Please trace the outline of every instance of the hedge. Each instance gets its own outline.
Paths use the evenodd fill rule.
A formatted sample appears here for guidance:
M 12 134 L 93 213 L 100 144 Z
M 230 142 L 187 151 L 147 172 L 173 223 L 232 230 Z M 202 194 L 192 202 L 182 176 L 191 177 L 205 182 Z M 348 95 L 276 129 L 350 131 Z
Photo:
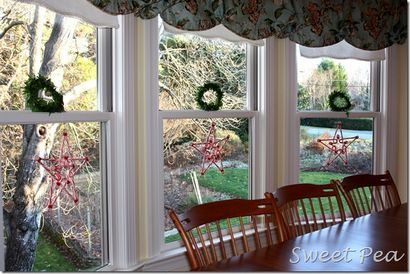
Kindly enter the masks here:
M 302 118 L 301 121 L 301 125 L 304 126 L 320 127 L 327 128 L 335 128 L 336 126 L 336 122 L 341 121 L 342 123 L 342 128 L 344 129 L 361 130 L 366 130 L 370 131 L 373 130 L 373 120 L 371 119 L 366 118 L 360 119 L 338 118 Z

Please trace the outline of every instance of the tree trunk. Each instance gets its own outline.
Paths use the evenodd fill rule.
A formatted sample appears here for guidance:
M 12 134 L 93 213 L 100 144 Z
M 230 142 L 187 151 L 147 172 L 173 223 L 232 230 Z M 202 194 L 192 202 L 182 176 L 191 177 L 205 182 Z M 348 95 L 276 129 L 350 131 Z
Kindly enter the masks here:
M 35 155 L 42 157 L 48 157 L 54 141 L 55 133 L 59 124 L 52 124 L 50 125 L 44 125 L 47 129 L 47 136 L 38 136 L 36 125 L 23 125 L 24 132 L 22 150 L 17 176 L 16 189 L 13 198 L 13 206 L 10 211 L 6 213 L 8 228 L 6 256 L 5 263 L 6 271 L 11 271 L 15 272 L 24 271 L 31 271 L 34 263 L 37 241 L 40 225 L 42 206 L 41 202 L 48 186 L 46 183 L 46 177 L 43 170 L 36 172 L 36 162 L 33 160 Z M 51 78 L 56 86 L 60 86 L 62 78 L 62 61 L 68 49 L 68 45 L 73 35 L 76 20 L 65 18 L 60 15 L 56 15 L 54 25 L 50 37 L 45 46 L 43 61 L 40 68 L 40 74 Z M 58 75 L 57 80 L 52 75 Z M 35 52 L 36 48 L 30 51 Z M 37 43 L 32 44 L 34 47 Z
M 40 6 L 36 5 L 34 9 L 34 18 L 32 23 L 29 28 L 30 34 L 30 45 L 29 68 L 29 74 L 34 75 L 38 73 L 41 65 L 41 49 L 43 34 L 44 23 L 46 15 L 45 12 L 45 8 Z
M 36 133 L 37 130 L 35 125 L 24 125 L 24 132 L 23 151 L 17 175 L 17 184 L 13 200 L 14 207 L 9 215 L 9 231 L 10 235 L 7 235 L 7 242 L 6 259 L 5 263 L 7 271 L 31 271 L 34 261 L 41 216 L 41 201 L 47 187 L 46 181 L 46 177 L 35 171 L 36 163 L 33 159 L 35 155 L 40 155 L 40 157 L 44 157 L 49 154 L 57 126 L 53 125 L 48 127 L 48 136 L 45 138 L 38 137 Z
M 73 36 L 77 20 L 72 18 L 67 18 L 61 15 L 57 14 L 55 20 L 52 32 L 49 39 L 45 45 L 44 56 L 42 64 L 40 68 L 39 74 L 50 77 L 54 83 L 58 90 L 61 86 L 63 78 L 63 66 L 67 60 L 68 47 L 69 43 L 68 42 Z

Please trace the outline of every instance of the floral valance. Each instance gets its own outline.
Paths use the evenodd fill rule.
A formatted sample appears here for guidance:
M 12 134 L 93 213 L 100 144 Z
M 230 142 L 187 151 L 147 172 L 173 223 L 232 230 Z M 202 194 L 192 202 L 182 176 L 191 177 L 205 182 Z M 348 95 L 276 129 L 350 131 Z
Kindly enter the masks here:
M 233 0 L 112 0 L 87 0 L 107 13 L 115 14 L 124 14 L 135 13 L 135 15 L 144 19 L 151 19 L 159 14 L 166 23 L 180 29 L 196 31 L 205 30 L 221 24 L 233 32 L 248 39 L 255 40 L 275 36 L 279 38 L 288 38 L 296 43 L 310 47 L 319 47 L 331 45 L 339 42 L 344 39 L 350 44 L 361 49 L 374 50 L 385 48 L 395 43 L 399 44 L 404 43 L 407 37 L 407 0 L 251 0 L 245 1 Z

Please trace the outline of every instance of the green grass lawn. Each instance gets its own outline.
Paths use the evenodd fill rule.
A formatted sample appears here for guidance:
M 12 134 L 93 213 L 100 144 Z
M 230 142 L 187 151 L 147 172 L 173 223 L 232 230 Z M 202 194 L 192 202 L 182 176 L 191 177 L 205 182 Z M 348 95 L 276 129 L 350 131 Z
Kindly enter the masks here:
M 57 248 L 40 234 L 38 241 L 36 252 L 36 256 L 33 268 L 34 272 L 72 272 L 78 271 L 76 267 L 67 260 L 57 249 Z
M 351 175 L 351 174 L 338 173 L 328 172 L 305 171 L 304 171 L 300 172 L 299 182 L 302 183 L 324 184 L 325 184 L 329 183 L 331 179 L 338 179 L 340 180 L 345 177 Z
M 347 176 L 350 176 L 351 174 L 336 173 L 328 172 L 300 172 L 300 177 L 299 179 L 300 183 L 328 184 L 331 179 L 338 179 L 340 180 Z M 342 194 L 340 192 L 342 202 L 345 212 L 349 214 L 349 208 L 347 202 Z M 328 200 L 324 199 L 323 204 L 324 211 L 330 213 L 330 206 Z M 314 209 L 319 208 L 319 204 L 317 200 L 313 201 Z M 337 203 L 335 199 L 332 199 L 332 204 L 334 209 L 338 208 L 337 207 Z M 311 213 L 310 206 L 307 209 L 307 214 Z
M 214 191 L 230 194 L 232 196 L 240 198 L 247 199 L 248 197 L 248 168 L 227 168 L 224 170 L 224 174 L 222 174 L 215 168 L 211 168 L 202 176 L 197 176 L 199 185 L 210 189 Z M 182 175 L 183 179 L 189 182 L 191 181 L 189 173 L 185 173 L 187 174 Z
M 204 176 L 197 176 L 200 186 L 208 188 L 214 191 L 226 193 L 239 198 L 248 199 L 248 168 L 226 168 L 224 174 L 222 174 L 215 168 L 210 168 Z M 325 184 L 329 183 L 331 179 L 341 179 L 344 177 L 349 176 L 349 174 L 328 172 L 302 171 L 300 174 L 299 182 L 304 183 Z M 189 174 L 184 174 L 183 179 L 190 182 Z

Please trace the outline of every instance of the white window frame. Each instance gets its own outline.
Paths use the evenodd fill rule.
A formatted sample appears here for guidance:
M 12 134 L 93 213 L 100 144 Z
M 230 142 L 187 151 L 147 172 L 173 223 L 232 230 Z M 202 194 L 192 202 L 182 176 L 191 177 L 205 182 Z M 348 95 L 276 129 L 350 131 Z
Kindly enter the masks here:
M 150 217 L 144 219 L 147 223 L 143 233 L 146 237 L 145 247 L 147 247 L 146 256 L 148 260 L 144 261 L 148 265 L 171 257 L 178 256 L 184 261 L 184 250 L 179 243 L 164 244 L 163 195 L 163 176 L 162 133 L 163 129 L 162 124 L 163 119 L 206 118 L 229 118 L 237 117 L 250 118 L 252 129 L 250 129 L 252 142 L 249 165 L 250 175 L 248 179 L 252 180 L 250 192 L 252 198 L 263 197 L 265 191 L 272 191 L 271 182 L 264 179 L 272 173 L 272 161 L 266 161 L 266 157 L 272 149 L 271 145 L 266 149 L 266 139 L 271 138 L 273 131 L 268 129 L 265 125 L 273 121 L 265 115 L 271 109 L 266 97 L 272 98 L 271 93 L 267 96 L 265 90 L 269 89 L 270 85 L 264 82 L 271 78 L 260 72 L 266 71 L 266 57 L 272 58 L 271 54 L 266 52 L 266 47 L 253 47 L 246 56 L 254 60 L 253 65 L 247 62 L 248 75 L 247 82 L 247 90 L 253 90 L 254 96 L 248 96 L 247 105 L 248 109 L 242 110 L 223 110 L 216 112 L 210 112 L 194 110 L 159 110 L 158 96 L 152 96 L 159 93 L 158 78 L 158 22 L 156 18 L 148 21 L 138 21 L 138 34 L 140 38 L 137 50 L 138 54 L 138 67 L 145 67 L 144 74 L 139 74 L 139 96 L 143 98 L 145 118 L 143 123 L 145 123 L 144 144 L 150 152 L 140 153 L 138 157 L 144 157 L 147 163 L 146 167 L 147 171 L 139 185 L 143 185 L 144 190 L 148 198 L 146 215 Z M 141 200 L 147 200 L 143 196 Z
M 100 147 L 101 174 L 102 224 L 102 259 L 103 263 L 100 270 L 109 269 L 113 264 L 112 260 L 114 252 L 112 246 L 113 238 L 111 233 L 113 224 L 112 215 L 112 202 L 113 198 L 110 192 L 112 189 L 111 183 L 113 180 L 113 169 L 110 163 L 113 156 L 113 151 L 110 144 L 112 143 L 115 125 L 115 114 L 111 112 L 112 98 L 112 46 L 112 40 L 111 29 L 105 29 L 97 28 L 97 90 L 97 101 L 98 111 L 71 111 L 59 113 L 51 113 L 33 112 L 26 110 L 0 111 L 0 125 L 4 125 L 17 124 L 17 125 L 30 124 L 61 123 L 94 122 L 105 123 L 100 128 L 101 132 Z M 0 251 L 0 269 L 4 272 L 4 255 L 5 257 L 4 242 L 3 218 L 1 209 L 0 216 L 0 242 L 1 246 Z M 2 185 L 2 177 L 0 177 L 0 185 Z
M 106 56 L 112 64 L 112 108 L 113 122 L 108 142 L 112 145 L 108 150 L 109 155 L 108 170 L 108 177 L 111 182 L 108 186 L 108 242 L 109 264 L 98 271 L 135 271 L 141 268 L 140 259 L 140 242 L 138 238 L 140 208 L 138 204 L 138 192 L 137 185 L 140 181 L 139 176 L 138 162 L 137 145 L 138 107 L 136 74 L 140 73 L 137 56 L 137 23 L 135 15 L 118 16 L 119 28 L 112 31 L 112 56 Z
M 383 173 L 386 169 L 387 164 L 386 159 L 386 155 L 392 155 L 388 148 L 388 140 L 386 128 L 386 124 L 393 110 L 391 107 L 387 107 L 385 101 L 387 97 L 387 90 L 391 87 L 382 84 L 387 81 L 386 67 L 390 64 L 387 56 L 385 61 L 371 61 L 370 65 L 371 97 L 371 110 L 367 111 L 353 111 L 349 112 L 349 118 L 373 118 L 373 154 L 372 173 Z M 291 92 L 287 103 L 289 107 L 291 115 L 290 116 L 291 140 L 288 147 L 290 154 L 289 163 L 295 163 L 290 166 L 288 175 L 291 181 L 298 182 L 300 170 L 300 120 L 303 118 L 347 118 L 345 112 L 317 111 L 297 111 L 297 77 L 296 44 L 292 42 L 288 41 L 289 63 L 289 68 L 294 76 L 289 78 L 289 84 Z M 393 97 L 389 102 L 395 101 Z M 393 135 L 398 133 L 394 131 Z
M 246 109 L 240 110 L 221 110 L 215 111 L 191 110 L 161 110 L 157 107 L 158 127 L 158 138 L 159 148 L 163 148 L 163 121 L 167 119 L 173 120 L 186 119 L 201 119 L 234 118 L 248 118 L 249 120 L 251 147 L 248 157 L 249 169 L 248 184 L 249 198 L 254 198 L 255 196 L 253 174 L 255 173 L 252 168 L 255 157 L 253 139 L 257 122 L 257 116 L 258 114 L 256 102 L 257 98 L 257 84 L 255 83 L 257 70 L 257 61 L 256 56 L 257 48 L 254 46 L 246 45 L 247 67 L 247 92 Z M 164 204 L 163 199 L 164 191 L 163 187 L 164 177 L 164 167 L 162 163 L 164 162 L 163 154 L 163 150 L 159 149 L 157 170 L 159 175 L 159 182 L 162 182 L 158 189 L 162 196 L 162 204 Z M 164 234 L 165 228 L 162 220 L 162 226 L 163 236 L 161 250 L 164 251 L 176 249 L 182 246 L 182 241 L 176 241 L 169 243 L 164 243 Z M 152 93 L 157 95 L 153 100 L 154 105 L 159 107 L 159 89 Z M 158 75 L 157 69 L 153 74 Z M 160 58 L 157 55 L 156 59 Z

